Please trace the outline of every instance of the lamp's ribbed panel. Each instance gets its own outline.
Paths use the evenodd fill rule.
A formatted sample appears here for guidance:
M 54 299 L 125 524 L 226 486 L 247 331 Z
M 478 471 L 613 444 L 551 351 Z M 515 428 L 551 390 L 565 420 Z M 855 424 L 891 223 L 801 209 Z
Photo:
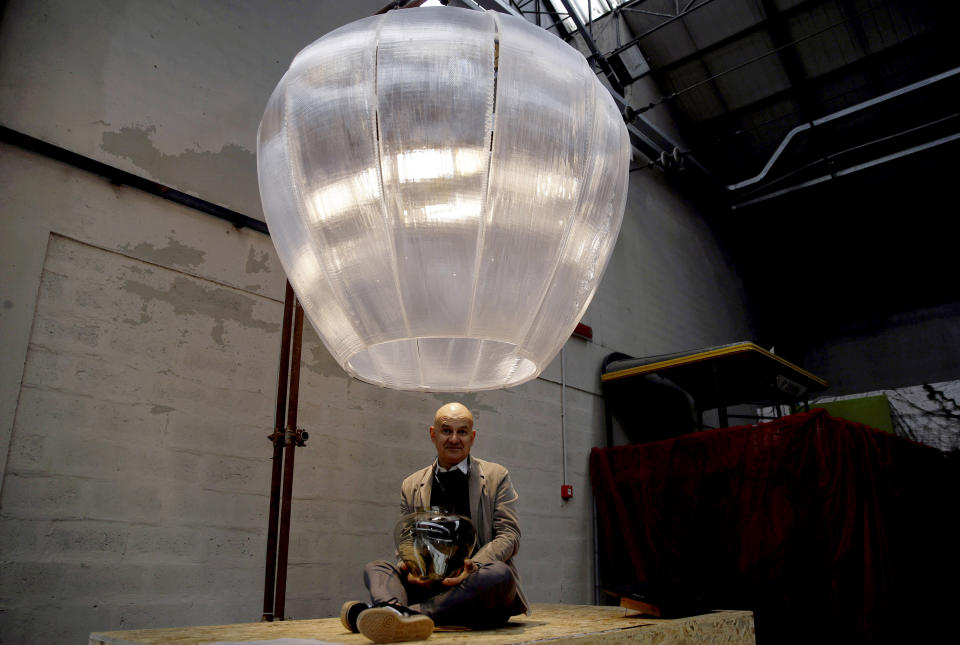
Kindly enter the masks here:
M 585 178 L 585 185 L 574 223 L 563 249 L 560 261 L 539 313 L 523 345 L 534 356 L 554 356 L 567 340 L 586 310 L 598 286 L 620 229 L 627 191 L 630 149 L 625 129 L 617 127 L 623 122 L 609 93 L 601 90 L 596 93 L 597 105 L 591 130 L 598 134 L 591 151 L 593 162 Z M 554 331 L 558 328 L 567 332 L 558 336 Z
M 500 47 L 492 159 L 487 202 L 486 227 L 477 295 L 476 317 L 472 329 L 476 336 L 519 343 L 546 289 L 563 238 L 572 220 L 587 159 L 593 103 L 593 84 L 597 83 L 581 55 L 551 34 L 519 20 L 498 15 Z
M 385 341 L 408 333 L 401 301 L 397 293 L 389 232 L 383 216 L 376 138 L 376 97 L 374 92 L 376 55 L 376 18 L 347 25 L 322 40 L 295 61 L 287 87 L 287 128 L 298 135 L 289 142 L 289 163 L 300 188 L 308 234 L 314 242 L 323 271 L 337 295 L 337 302 L 365 344 Z M 312 62 L 321 59 L 337 59 L 338 65 L 318 65 Z M 304 309 L 312 321 L 324 312 Z M 363 345 L 346 349 L 349 355 L 362 349 Z M 334 303 L 319 303 L 320 310 Z
M 334 355 L 340 355 L 364 344 L 340 306 L 331 307 L 323 305 L 335 301 L 334 293 L 320 266 L 315 245 L 311 243 L 305 217 L 301 217 L 297 199 L 298 193 L 288 160 L 287 132 L 284 127 L 286 110 L 285 84 L 282 80 L 270 99 L 258 133 L 258 178 L 267 223 L 282 265 L 306 312 L 312 312 L 311 320 L 323 341 Z
M 381 155 L 385 207 L 394 232 L 403 302 L 407 310 L 418 312 L 417 337 L 466 336 L 474 276 L 476 244 L 484 202 L 489 154 L 490 115 L 493 101 L 494 30 L 492 18 L 484 12 L 454 12 L 441 8 L 388 12 L 380 33 L 377 73 Z M 448 360 L 462 367 L 463 356 L 451 355 Z

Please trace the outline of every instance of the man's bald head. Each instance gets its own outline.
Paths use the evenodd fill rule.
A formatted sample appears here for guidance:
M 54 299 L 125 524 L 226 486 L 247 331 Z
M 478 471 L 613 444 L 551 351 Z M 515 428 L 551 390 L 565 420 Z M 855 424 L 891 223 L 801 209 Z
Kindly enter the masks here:
M 437 450 L 439 464 L 445 468 L 449 468 L 468 457 L 476 434 L 473 428 L 473 417 L 469 409 L 457 402 L 451 402 L 440 407 L 435 414 L 434 425 L 430 427 L 430 437 Z
M 461 420 L 469 420 L 471 430 L 474 422 L 472 414 L 468 408 L 459 402 L 450 402 L 440 407 L 436 412 L 434 418 L 434 427 L 440 427 L 446 419 L 448 421 Z

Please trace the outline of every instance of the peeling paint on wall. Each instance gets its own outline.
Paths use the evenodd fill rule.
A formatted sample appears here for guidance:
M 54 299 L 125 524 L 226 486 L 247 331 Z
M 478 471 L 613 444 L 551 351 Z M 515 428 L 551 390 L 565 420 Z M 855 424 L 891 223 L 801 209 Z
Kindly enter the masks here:
M 312 360 L 307 359 L 303 361 L 304 367 L 321 376 L 327 377 L 346 376 L 345 372 L 333 358 L 329 352 L 323 345 L 319 343 L 306 348 L 312 357 Z
M 258 252 L 251 246 L 246 263 L 246 273 L 266 273 L 270 272 L 269 261 L 269 251 Z
M 158 248 L 151 244 L 144 242 L 140 243 L 133 247 L 128 244 L 120 248 L 139 258 L 147 260 L 166 267 L 181 266 L 195 267 L 203 262 L 206 252 L 182 244 L 173 237 L 169 237 L 167 246 Z
M 326 377 L 346 377 L 346 374 L 327 349 L 310 323 L 305 321 L 303 333 L 303 349 L 302 366 L 318 375 Z
M 152 138 L 157 132 L 157 127 L 135 124 L 102 133 L 100 149 L 112 155 L 127 159 L 160 182 L 197 195 L 235 195 L 238 199 L 230 201 L 236 204 L 250 203 L 259 204 L 259 194 L 257 186 L 255 153 L 237 144 L 227 142 L 218 152 L 188 148 L 178 154 L 164 154 L 156 146 Z
M 170 288 L 165 290 L 134 280 L 127 280 L 122 284 L 122 288 L 141 297 L 146 301 L 160 301 L 172 305 L 176 315 L 201 315 L 211 317 L 216 323 L 211 332 L 212 339 L 219 345 L 225 345 L 223 322 L 229 320 L 244 327 L 260 329 L 269 332 L 279 332 L 280 323 L 261 320 L 254 317 L 253 313 L 256 300 L 242 293 L 220 287 L 206 288 L 192 280 L 184 277 L 177 277 Z
M 432 393 L 432 397 L 442 405 L 448 402 L 455 401 L 462 403 L 475 414 L 481 411 L 491 412 L 498 415 L 500 411 L 495 407 L 481 402 L 481 397 L 489 398 L 497 394 L 489 393 L 463 393 L 459 394 L 453 393 Z
M 222 320 L 218 320 L 216 324 L 211 331 L 211 337 L 213 338 L 214 342 L 221 346 L 225 346 L 224 333 L 224 324 Z
M 142 310 L 140 314 L 139 320 L 135 320 L 131 318 L 124 318 L 123 321 L 125 323 L 132 326 L 138 326 L 146 323 L 151 321 L 152 317 L 146 313 L 146 303 L 144 303 Z

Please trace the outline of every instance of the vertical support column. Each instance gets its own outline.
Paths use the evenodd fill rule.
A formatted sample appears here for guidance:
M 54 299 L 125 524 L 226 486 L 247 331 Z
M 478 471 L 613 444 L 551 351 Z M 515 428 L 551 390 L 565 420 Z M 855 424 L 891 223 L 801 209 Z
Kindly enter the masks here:
M 718 423 L 719 427 L 728 427 L 729 424 L 727 410 L 724 400 L 718 364 L 714 361 L 713 366 L 713 373 L 716 397 L 717 397 Z
M 301 441 L 297 428 L 297 413 L 299 393 L 300 367 L 302 348 L 303 308 L 296 302 L 290 362 L 290 389 L 288 398 L 287 427 L 284 437 L 285 449 L 284 459 L 282 500 L 281 505 L 277 563 L 276 598 L 274 608 L 274 617 L 278 620 L 284 620 L 286 582 L 287 576 L 288 555 L 295 449 Z
M 291 285 L 286 283 L 276 402 L 274 433 L 268 437 L 274 444 L 267 536 L 267 550 L 266 554 L 263 611 L 261 621 L 269 622 L 273 620 L 276 579 L 277 538 L 279 519 L 281 488 L 281 478 L 283 462 L 283 434 L 286 416 L 288 379 L 289 373 L 291 336 L 295 298 Z

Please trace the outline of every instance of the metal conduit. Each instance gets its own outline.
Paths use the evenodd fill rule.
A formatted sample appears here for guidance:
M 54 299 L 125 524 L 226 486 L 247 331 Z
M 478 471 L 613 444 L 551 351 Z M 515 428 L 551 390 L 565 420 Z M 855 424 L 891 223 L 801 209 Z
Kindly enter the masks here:
M 247 228 L 269 235 L 266 223 L 249 216 L 177 190 L 170 187 L 120 169 L 4 126 L 0 125 L 0 142 L 11 144 L 31 152 L 42 155 L 103 177 L 115 185 L 125 185 L 185 206 L 229 222 L 238 228 Z
M 836 171 L 830 175 L 824 175 L 781 190 L 777 191 L 731 206 L 731 210 L 735 210 L 786 194 L 801 189 L 829 181 L 838 177 L 844 176 L 925 150 L 958 140 L 960 140 L 960 132 L 952 135 L 947 136 L 869 161 Z
M 561 415 L 560 413 L 561 429 L 562 457 L 562 484 L 567 485 L 567 463 L 566 444 L 565 421 L 565 390 L 566 386 L 565 379 L 565 362 L 564 349 L 561 347 L 560 356 L 561 378 Z
M 947 71 L 857 104 L 795 127 L 786 135 L 758 175 L 734 184 L 726 186 L 726 190 L 733 191 L 758 182 L 765 178 L 774 164 L 784 151 L 792 139 L 801 132 L 824 124 L 857 112 L 948 78 L 960 74 L 960 66 Z

